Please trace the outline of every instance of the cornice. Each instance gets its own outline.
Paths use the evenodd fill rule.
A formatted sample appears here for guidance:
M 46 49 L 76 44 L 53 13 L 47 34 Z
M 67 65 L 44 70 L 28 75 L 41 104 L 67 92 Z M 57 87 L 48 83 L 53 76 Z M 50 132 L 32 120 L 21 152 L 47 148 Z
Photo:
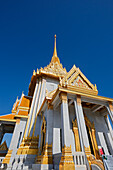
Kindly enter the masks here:
M 8 119 L 0 118 L 0 121 L 5 121 L 12 122 L 16 122 L 16 119 Z
M 109 98 L 97 95 L 89 94 L 88 94 L 81 92 L 76 91 L 72 89 L 66 88 L 59 86 L 59 91 L 65 92 L 69 93 L 83 96 L 88 97 L 95 99 L 106 101 L 106 102 L 109 101 L 113 102 L 113 99 L 111 98 Z

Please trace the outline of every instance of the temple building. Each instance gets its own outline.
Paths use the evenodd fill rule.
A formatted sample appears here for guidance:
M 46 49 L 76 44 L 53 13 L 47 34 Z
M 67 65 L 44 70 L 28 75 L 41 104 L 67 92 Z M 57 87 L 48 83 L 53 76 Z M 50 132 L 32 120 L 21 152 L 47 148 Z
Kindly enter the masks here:
M 113 125 L 112 127 L 113 119 L 113 99 L 101 96 L 98 95 L 97 86 L 92 84 L 79 69 L 74 65 L 68 73 L 64 67 L 63 67 L 57 55 L 56 44 L 56 36 L 55 34 L 54 50 L 51 62 L 46 67 L 34 70 L 29 87 L 28 95 L 22 94 L 20 99 L 17 98 L 13 106 L 11 115 L 0 116 L 0 140 L 2 143 L 2 139 L 5 133 L 12 133 L 12 138 L 8 149 L 5 141 L 1 146 L 0 152 L 5 154 L 0 154 L 2 162 L 1 163 L 1 169 L 4 168 L 8 170 L 19 170 L 23 169 L 36 170 L 91 170 L 105 170 L 103 169 L 113 170 Z

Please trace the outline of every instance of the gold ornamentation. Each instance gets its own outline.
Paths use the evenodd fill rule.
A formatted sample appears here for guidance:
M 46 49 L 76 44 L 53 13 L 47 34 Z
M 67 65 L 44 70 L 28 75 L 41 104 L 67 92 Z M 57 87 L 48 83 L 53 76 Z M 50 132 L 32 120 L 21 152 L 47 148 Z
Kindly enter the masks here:
M 24 138 L 17 152 L 17 155 L 21 155 L 22 153 L 22 155 L 27 154 L 37 155 L 38 151 L 38 146 L 39 136 L 35 137 L 30 137 Z
M 95 129 L 92 129 L 91 132 L 92 132 L 92 136 L 93 146 L 94 154 L 97 159 L 100 159 L 98 148 L 98 147 L 95 134 Z
M 97 92 L 97 86 L 96 83 L 94 88 Z
M 83 88 L 79 89 L 81 88 L 75 87 L 71 87 L 73 86 L 68 87 L 67 85 L 67 87 L 63 87 L 59 85 L 59 88 L 58 88 L 60 92 L 64 92 L 74 94 L 83 96 L 93 98 L 91 99 L 96 99 L 105 101 L 106 103 L 106 101 L 110 102 L 108 101 L 113 102 L 113 99 L 112 98 L 102 97 L 104 96 L 99 96 L 98 97 L 97 92 L 85 89 L 83 91 Z
M 66 69 L 64 68 L 63 68 L 62 64 L 61 64 L 59 59 L 57 55 L 56 44 L 56 35 L 55 37 L 54 50 L 52 58 L 50 64 L 46 67 L 40 69 L 37 73 L 37 75 L 42 73 L 47 75 L 52 76 L 64 77 L 67 73 Z M 35 71 L 34 74 L 35 76 Z
M 47 133 L 46 132 L 46 121 L 44 116 L 43 115 L 43 120 L 41 128 L 41 132 Z
M 67 103 L 67 93 L 65 93 L 61 92 L 60 95 L 59 95 L 62 102 Z
M 80 70 L 79 68 L 76 68 L 75 64 L 70 71 L 66 74 L 64 78 L 60 79 L 60 85 L 65 87 L 66 86 L 70 87 L 70 86 L 74 87 L 78 87 L 79 89 L 79 91 L 86 89 L 86 90 L 92 92 L 93 94 L 93 92 L 97 94 L 98 93 L 96 85 L 95 86 L 92 84 L 90 82 L 84 75 Z
M 51 100 L 47 100 L 48 111 L 49 109 L 53 110 L 53 105 L 51 104 Z
M 88 156 L 87 154 L 87 159 L 89 163 L 90 167 L 91 170 L 91 164 L 94 164 L 100 167 L 102 169 L 100 170 L 104 170 L 104 166 L 102 161 L 100 160 L 98 160 L 94 157 L 96 156 L 90 155 Z
M 70 147 L 66 147 L 65 144 L 63 149 L 62 147 L 62 153 L 61 160 L 59 166 L 59 170 L 67 170 L 72 169 L 70 170 L 75 170 L 75 166 L 73 160 L 72 152 L 71 149 L 71 145 Z
M 113 111 L 113 107 L 112 102 L 109 102 L 109 106 L 111 111 Z
M 96 139 L 95 132 L 94 121 L 92 124 L 91 122 L 87 117 L 84 112 L 84 118 L 89 131 L 89 133 L 91 140 L 93 148 L 94 156 L 98 159 L 100 159 L 98 148 L 97 142 Z
M 72 118 L 73 128 L 76 127 L 77 127 L 77 120 L 75 119 L 74 121 Z
M 80 105 L 81 105 L 81 96 L 79 95 L 77 95 L 77 104 Z
M 38 155 L 40 155 L 43 151 L 43 149 L 45 144 L 46 132 L 46 121 L 44 115 L 43 118 L 41 129 L 41 138 L 40 147 L 38 151 Z
M 84 145 L 86 155 L 91 169 L 91 164 L 95 164 L 101 168 L 103 170 L 104 170 L 103 162 L 99 159 L 101 159 L 99 155 L 97 142 L 96 139 L 95 132 L 94 121 L 92 124 L 91 122 L 87 117 L 85 114 L 84 112 L 84 115 L 85 121 L 89 131 L 89 133 L 91 140 L 93 148 L 94 154 L 94 155 L 91 154 L 90 145 L 87 149 Z
M 12 150 L 8 150 L 8 152 L 5 157 L 2 163 L 3 163 L 6 164 L 4 163 L 9 164 L 12 152 Z
M 45 143 L 47 144 L 43 147 L 43 151 L 42 151 L 41 155 L 38 155 L 36 161 L 37 164 L 53 164 L 52 151 L 52 144 Z
M 54 90 L 50 92 L 48 92 L 47 88 L 46 91 L 46 98 L 52 98 L 55 93 L 57 89 Z
M 5 140 L 0 146 L 0 151 L 8 151 L 8 148 Z M 5 157 L 6 155 L 6 153 L 2 152 L 0 152 L 0 157 Z
M 85 147 L 84 145 L 85 152 L 87 156 L 91 155 L 90 145 L 89 147 Z
M 36 73 L 35 70 L 33 70 L 33 74 L 35 77 Z
M 73 126 L 73 130 L 75 139 L 75 143 L 76 151 L 79 152 L 81 151 L 80 142 L 78 130 L 77 121 L 75 118 L 74 122 L 72 119 Z
M 0 150 L 8 150 L 8 148 L 5 140 L 0 146 Z
M 19 124 L 20 123 L 20 119 L 18 117 L 16 120 L 16 124 Z

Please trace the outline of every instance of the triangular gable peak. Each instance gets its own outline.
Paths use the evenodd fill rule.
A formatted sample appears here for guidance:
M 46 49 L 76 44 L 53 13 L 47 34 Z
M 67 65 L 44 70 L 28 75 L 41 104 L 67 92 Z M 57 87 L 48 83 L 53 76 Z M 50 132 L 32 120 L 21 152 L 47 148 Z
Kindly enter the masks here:
M 17 110 L 18 105 L 20 101 L 18 98 L 18 95 L 16 101 L 14 104 L 12 109 L 12 113 L 14 113 L 15 114 Z
M 3 150 L 8 150 L 8 148 L 5 140 L 0 146 L 0 151 Z
M 68 86 L 68 87 L 70 86 L 79 88 L 79 90 L 83 89 L 90 90 L 96 92 L 96 94 L 98 93 L 96 85 L 94 86 L 85 76 L 80 70 L 79 68 L 78 68 L 74 65 L 72 68 L 62 80 L 61 78 L 60 84 L 63 86 Z

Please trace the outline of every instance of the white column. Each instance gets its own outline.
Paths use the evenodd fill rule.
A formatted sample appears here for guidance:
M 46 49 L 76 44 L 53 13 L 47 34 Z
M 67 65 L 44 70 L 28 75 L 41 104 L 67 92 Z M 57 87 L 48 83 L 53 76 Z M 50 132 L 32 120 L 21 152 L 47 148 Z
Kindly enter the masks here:
M 90 154 L 90 151 L 89 146 L 90 148 L 87 132 L 85 122 L 82 108 L 81 101 L 81 97 L 79 96 L 78 95 L 76 100 L 74 100 L 74 101 L 76 112 L 77 118 L 78 120 L 77 121 L 80 134 L 81 146 L 83 151 L 83 144 L 84 146 L 84 147 L 86 154 Z
M 109 103 L 106 107 L 107 109 L 112 122 L 113 125 L 113 107 L 111 102 L 109 102 Z
M 28 135 L 30 125 L 32 117 L 34 106 L 36 98 L 37 90 L 38 92 L 38 82 L 37 80 L 36 84 L 33 97 L 30 111 L 28 121 L 26 127 L 25 137 L 29 136 Z
M 70 135 L 70 129 L 69 114 L 68 105 L 67 100 L 67 96 L 63 94 L 61 94 L 61 98 L 62 102 L 61 107 L 61 119 L 62 133 L 62 144 L 63 148 L 65 144 L 66 147 L 69 147 L 71 145 L 71 141 L 69 140 L 71 140 Z
M 16 153 L 18 148 L 17 149 L 19 140 L 20 132 L 21 132 L 23 136 L 23 134 L 25 129 L 26 121 L 22 120 L 19 121 L 18 119 L 17 122 L 16 122 L 14 130 L 11 141 L 9 148 L 9 150 L 12 150 L 12 155 L 11 156 L 13 160 L 13 156 L 14 157 Z
M 71 141 L 70 128 L 69 114 L 68 105 L 67 94 L 62 92 L 61 91 L 60 97 L 62 101 L 61 108 L 61 119 L 62 135 L 62 154 L 60 162 L 59 167 L 60 170 L 64 169 L 64 170 L 68 169 L 75 170 L 75 165 L 73 161 L 72 151 L 71 146 Z
M 32 136 L 33 131 L 33 127 L 35 120 L 37 112 L 38 102 L 39 104 L 39 99 L 41 88 L 41 81 L 40 79 L 39 84 L 36 96 L 34 104 L 33 112 L 31 121 L 28 135 L 29 137 L 29 135 Z
M 39 114 L 37 117 L 36 124 L 34 132 L 34 136 L 36 136 L 40 134 L 40 128 L 41 120 L 41 116 Z
M 45 94 L 46 90 L 46 79 L 43 78 L 42 80 L 42 84 L 40 93 L 39 100 L 38 104 L 37 111 L 38 112 L 41 106 L 41 104 L 42 104 L 45 97 L 46 92 Z
M 39 140 L 38 149 L 40 149 L 41 143 L 41 129 L 43 121 L 43 119 L 41 117 L 39 128 Z
M 53 106 L 47 106 L 49 107 L 47 111 L 47 115 L 46 120 L 47 118 L 46 132 L 46 143 L 51 144 L 53 143 Z
M 113 140 L 113 129 L 111 125 L 111 123 L 107 114 L 105 117 L 110 133 Z

